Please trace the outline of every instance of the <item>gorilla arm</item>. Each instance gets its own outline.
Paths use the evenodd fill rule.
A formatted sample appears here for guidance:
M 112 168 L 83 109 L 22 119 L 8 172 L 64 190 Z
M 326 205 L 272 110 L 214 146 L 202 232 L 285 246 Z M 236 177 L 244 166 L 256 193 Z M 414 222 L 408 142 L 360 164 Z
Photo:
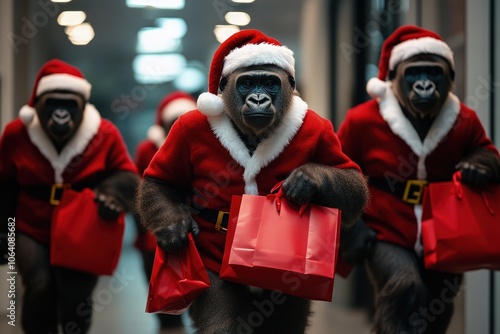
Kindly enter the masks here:
M 131 211 L 134 207 L 133 200 L 139 177 L 136 173 L 128 171 L 116 171 L 104 180 L 94 189 L 96 194 L 96 200 L 99 204 L 99 213 L 104 219 L 111 220 L 116 219 L 121 212 L 126 211 Z
M 283 188 L 286 198 L 297 205 L 301 205 L 310 201 L 316 204 L 324 206 L 337 208 L 342 211 L 342 227 L 351 227 L 361 215 L 364 207 L 368 200 L 368 190 L 366 181 L 362 174 L 354 169 L 343 169 L 326 166 L 313 163 L 308 163 L 295 169 L 287 178 L 283 184 Z
M 139 184 L 136 199 L 136 209 L 139 215 L 141 223 L 156 236 L 158 244 L 167 252 L 173 252 L 182 248 L 187 244 L 187 236 L 190 231 L 195 235 L 199 232 L 198 226 L 191 216 L 191 207 L 186 203 L 187 194 L 175 187 L 155 178 L 145 177 Z

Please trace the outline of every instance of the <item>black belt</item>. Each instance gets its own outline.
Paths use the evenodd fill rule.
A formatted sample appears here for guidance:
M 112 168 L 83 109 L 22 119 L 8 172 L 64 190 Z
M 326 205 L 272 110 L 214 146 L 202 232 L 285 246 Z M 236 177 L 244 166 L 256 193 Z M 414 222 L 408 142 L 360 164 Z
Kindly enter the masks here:
M 429 183 L 425 180 L 419 180 L 415 179 L 411 180 L 405 180 L 401 181 L 393 179 L 378 178 L 374 178 L 370 177 L 368 183 L 379 189 L 392 194 L 397 197 L 401 198 L 405 202 L 411 204 L 420 204 L 422 201 L 423 193 L 425 186 Z
M 198 216 L 210 222 L 215 224 L 215 229 L 224 233 L 227 231 L 229 216 L 229 212 L 215 210 L 207 209 L 203 209 L 199 211 Z
M 80 184 L 60 183 L 55 183 L 51 185 L 39 185 L 27 186 L 20 188 L 31 196 L 41 200 L 46 201 L 53 205 L 58 205 L 62 196 L 64 189 L 72 189 L 77 191 L 81 191 L 85 188 L 91 187 L 88 185 L 85 186 Z

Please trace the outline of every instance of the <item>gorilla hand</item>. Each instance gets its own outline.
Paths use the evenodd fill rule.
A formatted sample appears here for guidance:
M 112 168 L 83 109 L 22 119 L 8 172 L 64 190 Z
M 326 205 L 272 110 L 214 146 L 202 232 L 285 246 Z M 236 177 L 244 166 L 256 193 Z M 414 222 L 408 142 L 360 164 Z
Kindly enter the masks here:
M 465 184 L 473 186 L 483 186 L 492 183 L 500 183 L 500 158 L 494 151 L 481 148 L 477 149 L 456 165 L 456 169 L 461 172 L 461 181 Z
M 458 171 L 459 169 L 461 173 L 461 182 L 468 185 L 475 186 L 483 186 L 487 183 L 490 178 L 488 168 L 484 165 L 478 163 L 470 162 L 461 162 L 456 166 Z
M 155 235 L 157 239 L 157 243 L 167 252 L 174 252 L 186 246 L 188 233 L 192 232 L 195 237 L 199 232 L 198 226 L 192 217 L 192 209 L 187 203 L 187 196 L 186 192 L 172 185 L 166 184 L 160 180 L 146 177 L 139 184 L 136 199 L 136 210 L 139 216 L 141 224 Z
M 116 197 L 112 195 L 107 195 L 103 193 L 96 192 L 96 199 L 95 199 L 98 204 L 98 212 L 101 217 L 106 220 L 111 221 L 116 220 L 120 214 L 124 211 L 124 207 Z
M 158 229 L 153 231 L 154 235 L 156 236 L 158 245 L 166 252 L 175 252 L 187 246 L 188 238 L 188 233 L 191 232 L 195 237 L 199 232 L 199 228 L 197 224 L 192 217 L 190 213 L 186 215 L 180 215 L 178 220 L 170 222 L 167 226 Z
M 321 170 L 318 166 L 311 164 L 306 164 L 297 168 L 287 177 L 282 186 L 284 193 L 286 199 L 295 204 L 300 206 L 310 202 L 316 193 L 320 192 L 323 183 Z
M 369 227 L 362 221 L 358 220 L 353 227 L 344 229 L 342 229 L 341 234 L 339 251 L 344 260 L 348 263 L 352 265 L 362 264 L 365 258 L 372 254 L 375 244 L 377 235 L 376 232 Z

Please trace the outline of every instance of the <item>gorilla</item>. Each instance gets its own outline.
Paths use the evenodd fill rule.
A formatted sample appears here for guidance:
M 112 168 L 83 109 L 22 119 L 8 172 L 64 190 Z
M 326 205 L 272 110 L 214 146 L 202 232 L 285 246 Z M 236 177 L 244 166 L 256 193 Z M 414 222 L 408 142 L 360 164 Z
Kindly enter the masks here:
M 209 274 L 212 286 L 203 292 L 191 305 L 188 312 L 198 333 L 304 333 L 308 324 L 310 309 L 310 300 L 221 280 L 219 274 L 223 253 L 228 213 L 232 194 L 268 194 L 275 184 L 284 180 L 283 188 L 286 199 L 297 204 L 311 202 L 342 210 L 343 225 L 350 226 L 358 219 L 367 200 L 367 184 L 357 166 L 342 152 L 331 123 L 310 110 L 295 90 L 293 53 L 277 41 L 256 30 L 243 30 L 223 42 L 213 57 L 209 79 L 209 92 L 201 94 L 198 100 L 198 109 L 181 116 L 173 126 L 166 141 L 147 169 L 137 195 L 137 209 L 146 227 L 154 233 L 161 248 L 167 252 L 174 252 L 185 246 L 187 234 L 191 232 L 196 235 L 195 242 Z M 251 317 L 259 313 L 263 318 L 257 322 Z M 222 213 L 222 226 L 217 226 L 216 222 Z
M 374 333 L 386 334 L 407 333 L 445 333 L 453 313 L 453 300 L 461 289 L 462 275 L 428 270 L 423 265 L 421 236 L 422 197 L 425 186 L 430 182 L 450 181 L 456 169 L 462 172 L 462 182 L 474 186 L 500 182 L 500 157 L 473 110 L 462 104 L 453 93 L 454 69 L 453 53 L 437 33 L 414 26 L 404 26 L 397 29 L 384 43 L 379 65 L 379 77 L 369 80 L 366 91 L 374 98 L 349 110 L 338 132 L 343 149 L 360 167 L 369 180 L 371 199 L 361 219 L 342 238 L 340 248 L 341 257 L 351 264 L 364 263 L 375 292 Z M 441 301 L 442 308 L 436 313 L 432 302 Z
M 98 111 L 89 102 L 91 85 L 77 68 L 58 59 L 52 59 L 44 64 L 39 71 L 28 104 L 22 107 L 18 118 L 8 124 L 0 140 L 0 215 L 2 220 L 14 224 L 7 229 L 7 224 L 3 224 L 0 230 L 0 264 L 6 264 L 10 253 L 16 255 L 15 270 L 19 270 L 24 288 L 21 313 L 21 323 L 24 333 L 57 333 L 60 327 L 64 333 L 72 332 L 87 333 L 91 325 L 92 305 L 91 296 L 99 277 L 89 273 L 51 265 L 50 258 L 51 228 L 53 215 L 65 190 L 69 188 L 79 192 L 88 187 L 95 191 L 98 214 L 112 225 L 121 213 L 134 207 L 134 195 L 138 180 L 136 169 L 128 154 L 124 143 L 116 127 L 110 122 L 101 118 Z M 86 224 L 80 220 L 73 223 Z M 82 310 L 82 305 L 90 309 Z

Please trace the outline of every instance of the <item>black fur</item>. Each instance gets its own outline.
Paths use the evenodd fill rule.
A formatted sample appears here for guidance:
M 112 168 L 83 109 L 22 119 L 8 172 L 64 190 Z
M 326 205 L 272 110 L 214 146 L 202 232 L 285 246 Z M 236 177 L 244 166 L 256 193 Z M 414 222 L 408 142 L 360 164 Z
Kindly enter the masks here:
M 95 188 L 96 196 L 96 200 L 99 204 L 99 214 L 104 218 L 110 220 L 116 219 L 119 214 L 124 211 L 132 211 L 134 208 L 134 197 L 139 179 L 139 177 L 136 173 L 125 171 L 117 171 L 105 179 Z

